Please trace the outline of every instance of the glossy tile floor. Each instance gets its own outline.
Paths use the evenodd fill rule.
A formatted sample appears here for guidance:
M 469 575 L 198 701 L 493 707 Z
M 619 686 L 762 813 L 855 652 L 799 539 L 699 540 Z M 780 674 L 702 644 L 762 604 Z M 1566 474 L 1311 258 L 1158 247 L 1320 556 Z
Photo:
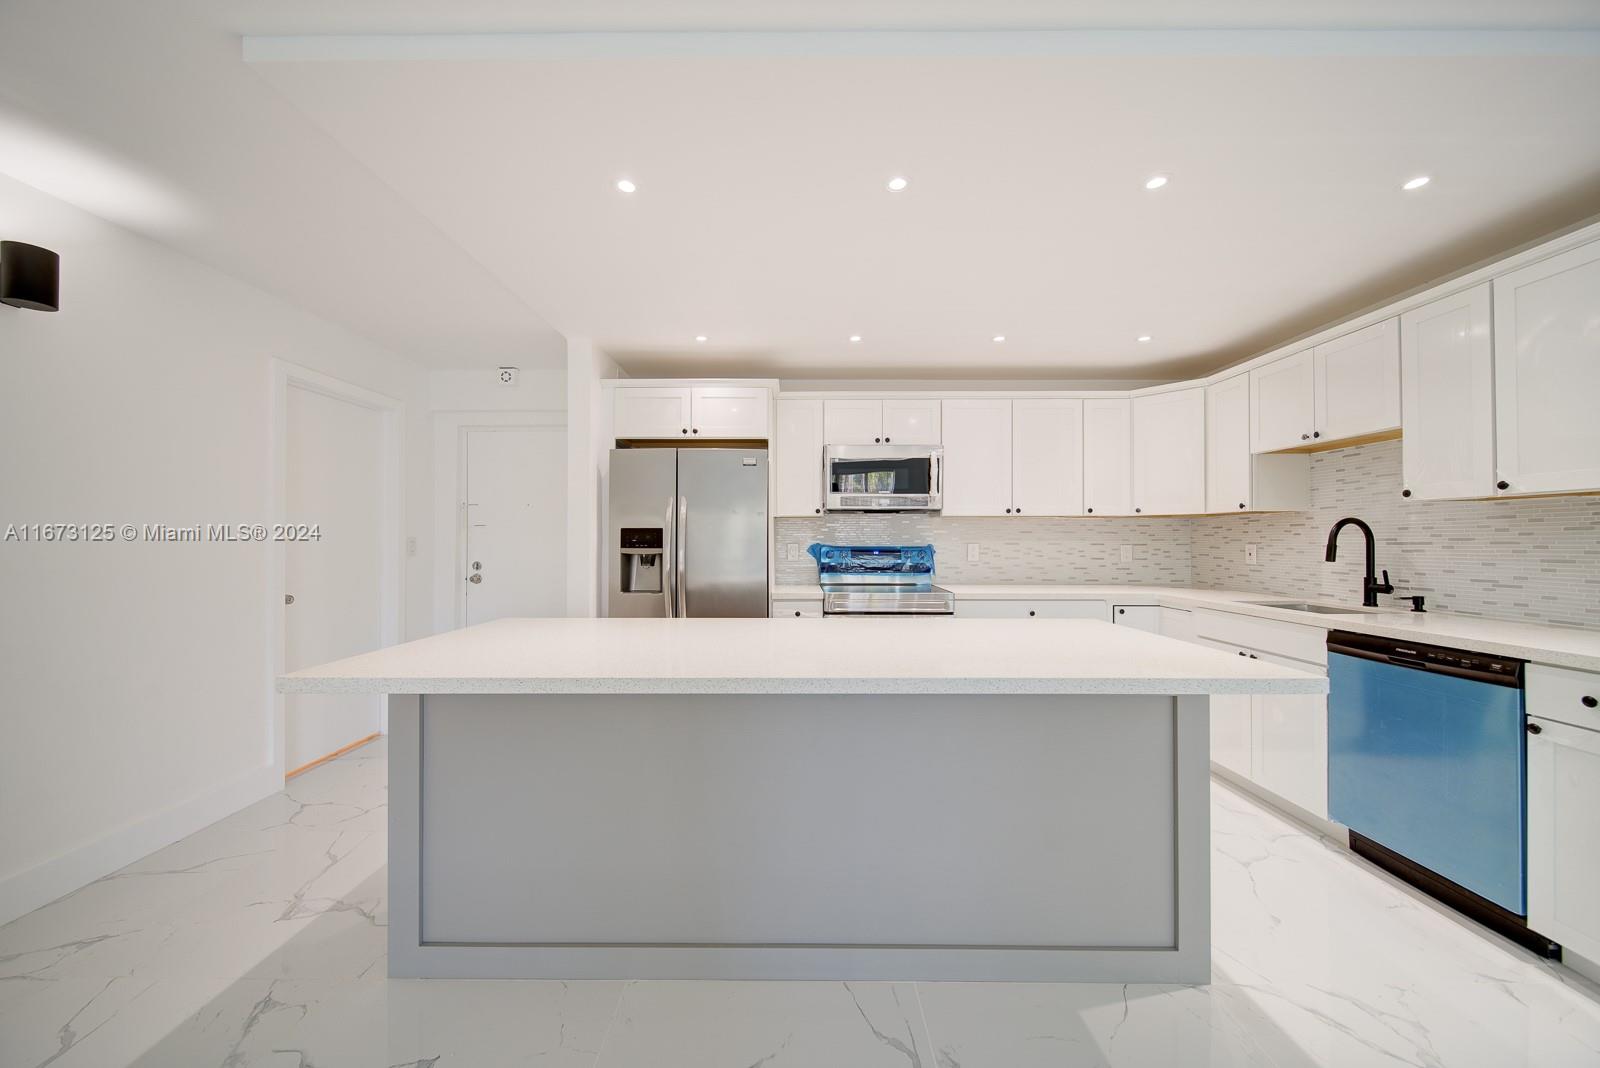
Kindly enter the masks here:
M 384 976 L 385 762 L 381 741 L 305 775 L 283 792 L 0 930 L 0 1066 L 271 1066 L 275 1068 L 548 1066 L 746 1068 L 917 1066 L 956 1068 L 1051 1066 L 1477 1066 L 1600 1066 L 1600 992 L 1593 986 L 1466 926 L 1342 852 L 1221 786 L 1214 785 L 1215 981 L 1208 987 L 1060 984 L 461 982 L 388 981 Z

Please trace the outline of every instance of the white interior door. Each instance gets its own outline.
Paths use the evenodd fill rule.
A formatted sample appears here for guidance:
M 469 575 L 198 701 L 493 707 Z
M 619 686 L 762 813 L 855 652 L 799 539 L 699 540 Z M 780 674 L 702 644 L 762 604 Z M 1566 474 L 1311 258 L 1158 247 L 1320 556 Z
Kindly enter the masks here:
M 560 616 L 565 614 L 565 428 L 559 427 L 520 426 L 464 429 L 462 447 L 464 479 L 464 619 L 467 626 L 504 617 Z
M 374 650 L 382 644 L 383 590 L 383 415 L 376 410 L 292 384 L 286 392 L 286 522 L 316 525 L 321 539 L 289 542 L 285 548 L 287 593 L 294 599 L 285 609 L 285 663 L 290 671 Z M 285 699 L 285 768 L 291 771 L 380 730 L 380 696 L 359 695 L 287 695 Z

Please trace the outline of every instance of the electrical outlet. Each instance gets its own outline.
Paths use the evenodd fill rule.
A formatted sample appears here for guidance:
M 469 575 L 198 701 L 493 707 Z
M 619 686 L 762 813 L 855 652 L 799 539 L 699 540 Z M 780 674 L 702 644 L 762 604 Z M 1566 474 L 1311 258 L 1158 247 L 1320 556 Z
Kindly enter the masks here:
M 503 366 L 497 369 L 497 381 L 499 385 L 507 387 L 514 387 L 518 384 L 519 376 L 519 369 L 515 367 Z
M 1247 565 L 1256 565 L 1258 561 L 1257 554 L 1257 546 L 1254 544 L 1246 544 L 1245 549 L 1245 554 Z
M 980 558 L 980 545 L 977 543 L 967 543 L 967 562 L 978 562 Z
M 786 559 L 789 561 L 797 561 L 800 556 L 800 546 L 796 543 L 786 543 Z
M 1120 546 L 1120 561 L 1123 563 L 1132 563 L 1134 559 L 1134 547 L 1129 544 L 1124 544 Z

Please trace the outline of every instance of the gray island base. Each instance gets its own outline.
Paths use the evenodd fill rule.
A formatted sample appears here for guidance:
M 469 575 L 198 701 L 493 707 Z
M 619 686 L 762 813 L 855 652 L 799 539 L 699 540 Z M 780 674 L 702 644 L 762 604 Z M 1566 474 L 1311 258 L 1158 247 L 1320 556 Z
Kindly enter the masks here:
M 1319 692 L 1326 680 L 1102 623 L 1083 621 L 737 621 L 745 636 L 715 620 L 505 621 L 287 676 L 283 689 L 390 692 L 389 970 L 392 977 L 1055 980 L 1198 983 L 1209 981 L 1208 692 Z M 595 631 L 621 642 L 662 641 L 629 675 L 583 676 L 607 645 Z M 749 673 L 761 655 L 737 659 L 739 647 L 776 641 L 788 649 L 789 674 Z M 411 647 L 415 673 L 402 680 L 396 656 Z M 796 674 L 796 655 L 817 674 Z

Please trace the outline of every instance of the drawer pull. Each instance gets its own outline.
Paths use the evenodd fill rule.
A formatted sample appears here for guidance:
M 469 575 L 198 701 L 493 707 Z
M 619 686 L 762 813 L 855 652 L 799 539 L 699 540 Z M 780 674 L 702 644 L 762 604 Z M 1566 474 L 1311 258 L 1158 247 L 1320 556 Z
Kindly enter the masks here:
M 1600 705 L 1600 700 L 1591 695 L 1586 695 L 1581 698 L 1581 703 L 1587 708 L 1593 709 Z

